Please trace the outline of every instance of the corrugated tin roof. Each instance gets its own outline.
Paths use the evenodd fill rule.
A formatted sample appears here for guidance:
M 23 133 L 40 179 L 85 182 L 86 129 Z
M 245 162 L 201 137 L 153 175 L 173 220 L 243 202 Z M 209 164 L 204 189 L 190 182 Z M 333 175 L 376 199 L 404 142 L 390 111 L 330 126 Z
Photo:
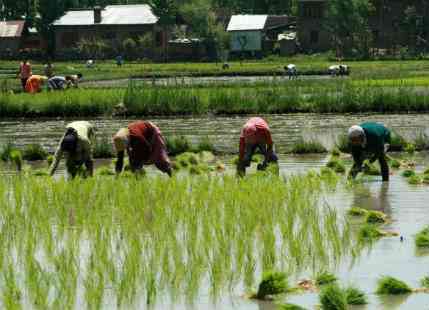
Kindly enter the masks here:
M 102 16 L 100 25 L 126 25 L 149 24 L 155 24 L 159 19 L 154 15 L 150 6 L 145 4 L 143 5 L 111 5 L 104 8 L 101 13 Z M 94 10 L 77 10 L 75 11 L 67 11 L 66 14 L 56 21 L 54 23 L 55 26 L 66 26 L 89 25 L 94 25 Z
M 255 30 L 260 30 L 264 29 L 264 28 L 268 15 L 233 15 L 230 20 L 227 29 L 227 31 L 234 31 Z
M 24 21 L 0 21 L 0 37 L 21 37 L 23 29 L 24 29 Z

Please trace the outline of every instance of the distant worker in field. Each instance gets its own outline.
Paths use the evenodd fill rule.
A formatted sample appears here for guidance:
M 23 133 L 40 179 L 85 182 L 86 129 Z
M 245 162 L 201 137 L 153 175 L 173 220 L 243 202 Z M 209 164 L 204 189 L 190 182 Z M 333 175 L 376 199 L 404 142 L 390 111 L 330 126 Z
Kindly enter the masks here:
M 297 69 L 295 64 L 288 64 L 285 68 L 286 71 L 289 78 L 290 79 L 296 79 L 297 77 Z
M 123 57 L 121 56 L 123 55 L 120 55 L 116 56 L 116 64 L 119 68 L 120 67 L 123 65 L 124 61 Z
M 332 76 L 343 76 L 348 75 L 350 74 L 350 70 L 349 66 L 340 64 L 341 65 L 331 65 L 328 69 L 328 73 Z
M 362 167 L 364 160 L 368 159 L 372 164 L 375 160 L 379 161 L 383 181 L 389 181 L 389 168 L 386 159 L 386 152 L 389 146 L 391 139 L 391 135 L 389 130 L 381 124 L 373 122 L 366 122 L 359 125 L 352 126 L 348 131 L 348 136 L 351 146 L 351 150 L 354 162 L 353 166 L 350 171 L 349 177 L 354 179 L 358 173 L 362 171 Z
M 269 127 L 266 121 L 259 117 L 253 117 L 248 120 L 242 129 L 240 137 L 239 148 L 239 161 L 237 165 L 237 172 L 239 176 L 245 175 L 246 167 L 250 167 L 252 158 L 258 148 L 264 158 L 264 162 L 258 165 L 258 170 L 265 170 L 269 163 L 278 161 L 277 155 L 274 152 L 273 147 L 273 143 Z
M 27 80 L 26 82 L 25 89 L 26 92 L 33 94 L 40 92 L 42 89 L 42 87 L 47 80 L 47 78 L 46 76 L 38 75 L 31 75 Z
M 95 64 L 94 60 L 90 59 L 88 61 L 87 59 L 86 66 L 88 68 L 92 68 L 96 65 Z
M 143 170 L 143 165 L 148 165 L 153 164 L 161 171 L 171 176 L 172 172 L 171 164 L 168 156 L 165 142 L 160 130 L 156 125 L 148 121 L 135 121 L 137 122 L 130 123 L 127 128 L 120 129 L 113 137 L 113 141 L 117 156 L 116 166 L 115 169 L 117 174 L 122 173 L 125 151 L 127 152 L 131 169 L 135 173 Z
M 54 160 L 50 169 L 50 175 L 52 176 L 55 172 L 63 156 L 65 156 L 67 173 L 73 178 L 77 175 L 82 165 L 86 166 L 86 175 L 93 176 L 93 166 L 92 147 L 95 136 L 95 127 L 90 123 L 86 121 L 77 121 L 68 124 L 66 127 L 66 131 L 60 142 L 57 150 L 54 156 Z
M 44 71 L 45 77 L 46 75 L 49 79 L 50 78 L 54 76 L 54 67 L 50 60 L 48 60 L 46 64 L 44 66 Z
M 82 76 L 79 72 L 79 74 L 70 76 L 55 76 L 48 79 L 48 89 L 51 90 L 63 90 L 70 87 L 78 87 L 78 83 L 79 81 Z
M 26 58 L 24 61 L 20 63 L 18 74 L 19 78 L 20 78 L 23 91 L 25 91 L 26 85 L 28 79 L 32 74 L 32 68 L 30 63 Z

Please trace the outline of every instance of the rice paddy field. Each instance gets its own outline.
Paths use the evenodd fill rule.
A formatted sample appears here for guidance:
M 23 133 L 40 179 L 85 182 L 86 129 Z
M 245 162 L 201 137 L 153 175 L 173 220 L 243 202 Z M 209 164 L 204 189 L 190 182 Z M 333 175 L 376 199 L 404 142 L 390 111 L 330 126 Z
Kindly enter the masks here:
M 280 158 L 278 174 L 256 172 L 254 163 L 244 179 L 236 179 L 232 155 L 237 152 L 239 131 L 247 116 L 161 117 L 150 119 L 159 125 L 166 137 L 184 136 L 193 144 L 209 139 L 220 155 L 208 160 L 209 169 L 195 175 L 191 169 L 180 170 L 170 179 L 152 168 L 147 169 L 146 176 L 137 178 L 126 173 L 118 178 L 105 172 L 112 168 L 110 159 L 97 161 L 95 178 L 65 180 L 63 166 L 54 178 L 45 177 L 46 161 L 24 162 L 21 173 L 15 173 L 15 164 L 3 163 L 0 169 L 0 227 L 1 231 L 0 280 L 1 307 L 8 309 L 240 309 L 287 309 L 292 304 L 307 309 L 345 309 L 347 303 L 367 302 L 349 309 L 426 309 L 429 299 L 424 278 L 429 276 L 428 228 L 429 214 L 427 207 L 428 186 L 425 182 L 429 164 L 428 151 L 414 152 L 410 146 L 405 153 L 391 153 L 391 182 L 383 183 L 378 175 L 360 175 L 355 182 L 348 182 L 344 174 L 325 167 L 330 162 L 339 161 L 349 170 L 351 163 L 350 156 L 336 152 L 307 155 L 285 154 L 304 140 L 317 142 L 330 151 L 349 125 L 366 120 L 381 121 L 412 143 L 427 132 L 427 114 L 271 114 L 263 116 L 269 121 Z M 20 148 L 36 142 L 51 154 L 69 119 L 5 119 L 0 122 L 0 146 L 10 141 Z M 96 124 L 98 137 L 107 139 L 120 127 L 132 120 L 119 118 L 88 119 Z M 405 294 L 389 295 L 404 290 Z M 334 302 L 338 308 L 328 308 Z

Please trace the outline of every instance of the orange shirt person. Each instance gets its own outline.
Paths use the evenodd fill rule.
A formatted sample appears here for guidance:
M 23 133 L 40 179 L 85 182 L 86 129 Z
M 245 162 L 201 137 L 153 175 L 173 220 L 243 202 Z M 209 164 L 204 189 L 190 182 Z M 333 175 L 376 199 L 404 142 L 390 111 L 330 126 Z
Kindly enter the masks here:
M 26 83 L 28 79 L 32 74 L 32 68 L 30 63 L 28 60 L 24 60 L 20 65 L 19 68 L 18 75 L 21 81 L 22 87 L 25 92 L 25 89 Z
M 31 75 L 28 79 L 25 86 L 25 90 L 27 93 L 31 93 L 33 94 L 41 91 L 41 87 L 47 79 L 47 77 L 46 76 L 36 75 Z

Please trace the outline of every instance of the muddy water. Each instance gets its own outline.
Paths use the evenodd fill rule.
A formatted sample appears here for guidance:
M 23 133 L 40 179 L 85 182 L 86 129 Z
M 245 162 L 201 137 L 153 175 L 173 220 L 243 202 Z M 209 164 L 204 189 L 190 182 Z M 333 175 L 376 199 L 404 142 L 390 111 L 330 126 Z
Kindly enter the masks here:
M 418 132 L 427 132 L 429 124 L 429 114 L 377 115 L 371 115 L 359 114 L 347 115 L 293 114 L 286 114 L 282 115 L 268 115 L 264 116 L 269 123 L 273 133 L 273 137 L 278 153 L 285 153 L 291 145 L 301 137 L 310 138 L 315 138 L 330 149 L 339 133 L 344 133 L 350 125 L 369 120 L 382 122 L 409 138 L 415 137 Z M 196 117 L 147 118 L 157 124 L 165 136 L 180 135 L 188 137 L 190 141 L 196 143 L 205 136 L 209 137 L 217 149 L 225 152 L 232 153 L 237 151 L 240 128 L 249 116 L 203 116 Z M 70 120 L 60 119 L 0 120 L 0 145 L 10 140 L 19 146 L 31 143 L 40 143 L 50 151 L 53 152 L 56 145 L 63 132 L 66 125 Z M 97 118 L 99 119 L 88 119 L 96 125 L 99 137 L 103 136 L 110 137 L 121 127 L 126 126 L 130 119 Z

